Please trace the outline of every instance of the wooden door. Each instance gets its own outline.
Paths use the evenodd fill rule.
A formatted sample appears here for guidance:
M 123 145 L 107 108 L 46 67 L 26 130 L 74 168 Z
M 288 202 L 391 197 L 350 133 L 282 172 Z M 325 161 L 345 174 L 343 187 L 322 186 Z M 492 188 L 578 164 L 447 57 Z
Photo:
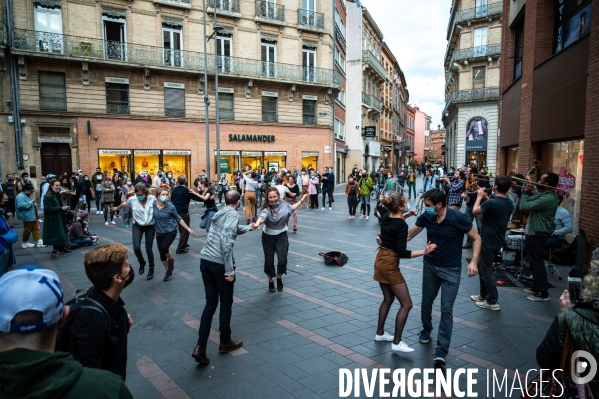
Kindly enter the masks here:
M 42 175 L 46 175 L 50 173 L 60 176 L 64 173 L 68 173 L 72 172 L 72 163 L 71 150 L 69 144 L 48 144 L 44 143 L 41 148 L 42 170 Z

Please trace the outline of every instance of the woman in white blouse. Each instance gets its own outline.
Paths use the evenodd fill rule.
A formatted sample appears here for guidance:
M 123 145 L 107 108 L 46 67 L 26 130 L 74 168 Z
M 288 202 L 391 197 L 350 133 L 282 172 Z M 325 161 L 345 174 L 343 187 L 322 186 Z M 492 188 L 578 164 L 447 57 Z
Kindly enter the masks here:
M 134 190 L 135 194 L 129 198 L 127 202 L 112 208 L 113 211 L 124 207 L 128 205 L 131 206 L 133 216 L 132 237 L 134 252 L 140 265 L 139 270 L 139 275 L 144 275 L 146 262 L 141 251 L 141 242 L 143 236 L 145 239 L 145 248 L 148 259 L 149 267 L 147 281 L 153 278 L 155 262 L 154 264 L 153 244 L 156 232 L 153 211 L 154 205 L 156 202 L 156 197 L 150 194 L 150 189 L 142 183 L 137 183 Z

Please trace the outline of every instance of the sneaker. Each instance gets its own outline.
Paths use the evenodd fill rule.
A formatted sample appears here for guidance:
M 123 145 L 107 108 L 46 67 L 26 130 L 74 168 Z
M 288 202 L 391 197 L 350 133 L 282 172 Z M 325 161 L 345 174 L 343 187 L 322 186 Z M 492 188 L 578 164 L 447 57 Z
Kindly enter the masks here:
M 476 306 L 477 306 L 480 308 L 491 310 L 499 311 L 500 309 L 500 305 L 498 304 L 490 304 L 486 300 L 482 301 L 476 302 Z
M 43 240 L 41 239 L 37 241 L 37 247 L 42 248 L 46 247 L 47 246 L 43 244 Z
M 351 214 L 349 217 L 350 221 L 352 218 Z
M 544 297 L 541 293 L 538 292 L 534 294 L 527 297 L 528 300 L 533 301 L 550 301 L 550 297 L 547 293 Z
M 33 244 L 27 243 L 23 243 L 22 246 L 23 250 L 24 249 L 35 247 L 35 245 Z
M 360 215 L 359 218 L 359 219 L 363 219 L 364 217 L 364 215 Z
M 537 293 L 537 291 L 531 288 L 525 288 L 523 291 L 526 293 L 531 294 L 533 295 Z
M 112 222 L 111 220 L 111 224 L 114 225 L 117 223 L 113 220 Z
M 333 208 L 329 207 L 329 211 L 332 211 L 332 209 Z
M 395 345 L 396 344 L 392 344 L 392 351 L 397 352 L 405 353 L 414 352 L 414 349 L 409 347 L 405 342 L 401 341 L 400 340 L 399 344 Z
M 394 338 L 394 336 L 389 334 L 386 332 L 384 332 L 383 335 L 381 335 L 375 334 L 375 341 L 382 342 L 392 342 Z
M 100 211 L 100 214 L 103 215 L 103 211 Z
M 365 216 L 364 218 L 365 220 L 369 220 L 369 216 Z
M 98 211 L 96 211 L 96 215 L 99 215 L 101 213 Z
M 441 365 L 441 366 L 445 366 L 446 365 L 446 361 L 445 359 L 446 355 L 441 352 L 437 351 L 433 356 L 434 360 L 435 363 Z
M 420 343 L 425 344 L 429 342 L 430 340 L 430 332 L 429 332 L 425 330 L 421 330 L 419 337 L 419 339 Z
M 41 218 L 37 221 L 39 221 L 39 223 L 43 223 L 44 222 L 43 218 Z
M 110 224 L 106 221 L 105 224 L 106 225 Z
M 325 206 L 324 208 L 323 206 L 321 210 L 325 210 Z
M 479 302 L 485 301 L 485 298 L 479 295 L 471 295 L 470 298 L 472 301 Z

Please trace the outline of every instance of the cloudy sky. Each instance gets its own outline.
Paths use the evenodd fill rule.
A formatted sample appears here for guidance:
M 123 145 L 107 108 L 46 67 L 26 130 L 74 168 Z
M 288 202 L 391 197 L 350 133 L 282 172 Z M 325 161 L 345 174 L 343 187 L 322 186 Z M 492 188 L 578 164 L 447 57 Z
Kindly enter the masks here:
M 397 59 L 405 75 L 410 96 L 409 102 L 413 105 L 418 105 L 420 109 L 432 118 L 432 126 L 436 127 L 441 121 L 441 114 L 444 108 L 444 78 L 443 59 L 446 48 L 446 32 L 452 0 L 428 0 L 421 2 L 402 0 L 361 0 L 362 4 L 367 8 L 383 33 L 385 41 Z

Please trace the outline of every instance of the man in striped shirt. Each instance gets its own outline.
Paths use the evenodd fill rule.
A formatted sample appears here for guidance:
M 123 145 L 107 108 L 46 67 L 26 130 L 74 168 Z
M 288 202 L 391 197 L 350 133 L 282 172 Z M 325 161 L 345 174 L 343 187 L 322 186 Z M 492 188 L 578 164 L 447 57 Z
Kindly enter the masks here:
M 449 192 L 447 205 L 452 208 L 456 210 L 460 210 L 463 200 L 461 196 L 464 190 L 465 184 L 465 172 L 459 170 L 454 173 L 454 177 L 453 181 L 450 181 L 449 177 L 445 176 L 444 180 L 444 184 L 446 188 Z

